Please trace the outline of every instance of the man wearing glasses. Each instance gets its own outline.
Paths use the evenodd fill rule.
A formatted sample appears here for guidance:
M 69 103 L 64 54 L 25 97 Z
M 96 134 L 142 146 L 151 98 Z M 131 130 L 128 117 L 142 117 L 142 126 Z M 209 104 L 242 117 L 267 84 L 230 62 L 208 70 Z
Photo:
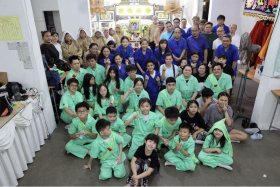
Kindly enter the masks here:
M 217 30 L 217 33 L 218 37 L 213 43 L 212 50 L 213 48 L 213 55 L 215 58 L 215 54 L 217 47 L 218 49 L 218 46 L 222 44 L 222 38 L 225 32 L 224 33 L 224 29 L 223 27 L 219 27 Z M 215 60 L 216 62 L 216 59 Z
M 192 19 L 193 23 L 193 27 L 195 25 L 199 26 L 200 18 L 199 16 L 194 16 Z M 192 34 L 191 29 L 193 28 L 191 27 L 189 28 L 188 29 L 186 35 L 187 38 L 191 36 Z M 199 33 L 201 33 L 201 31 L 199 28 Z
M 177 27 L 178 29 L 179 27 L 181 31 L 181 37 L 185 39 L 186 41 L 187 37 L 187 36 L 184 30 L 185 29 L 180 28 L 180 23 L 180 19 L 179 18 L 175 18 L 173 21 L 173 27 L 174 25 L 173 29 L 174 31 Z

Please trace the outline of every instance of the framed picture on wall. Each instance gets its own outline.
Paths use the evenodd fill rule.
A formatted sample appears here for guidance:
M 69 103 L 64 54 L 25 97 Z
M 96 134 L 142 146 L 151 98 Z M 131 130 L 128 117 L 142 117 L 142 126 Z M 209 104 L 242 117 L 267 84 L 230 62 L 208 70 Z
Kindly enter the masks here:
M 141 32 L 141 20 L 129 20 L 129 28 L 132 32 L 139 33 Z
M 100 17 L 100 21 L 114 21 L 114 11 L 107 11 L 107 13 L 105 14 L 101 14 Z
M 155 11 L 155 15 L 157 16 L 159 20 L 169 20 L 170 19 L 169 15 L 165 14 L 164 15 L 164 11 Z

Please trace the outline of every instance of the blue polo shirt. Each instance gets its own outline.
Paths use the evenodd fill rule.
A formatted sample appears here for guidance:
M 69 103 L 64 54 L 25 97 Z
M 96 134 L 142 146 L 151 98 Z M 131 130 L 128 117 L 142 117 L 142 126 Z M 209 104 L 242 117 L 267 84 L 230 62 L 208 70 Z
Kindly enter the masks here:
M 128 76 L 126 72 L 126 64 L 123 64 L 123 62 L 121 68 L 119 68 L 117 64 L 113 64 L 111 65 L 117 67 L 119 74 L 119 78 L 121 78 L 124 82 L 127 77 Z
M 201 35 L 198 35 L 200 36 L 196 39 L 195 40 L 192 36 L 187 39 L 188 52 L 188 56 L 189 60 L 191 57 L 191 53 L 194 51 L 198 51 L 200 53 L 200 57 L 199 60 L 203 62 L 204 60 L 204 50 L 209 48 L 208 42 L 207 42 L 206 38 Z M 194 44 L 196 43 L 197 45 Z
M 227 60 L 226 64 L 230 65 L 228 66 L 232 66 L 232 65 L 234 61 L 238 61 L 239 59 L 238 49 L 235 45 L 231 44 L 230 45 L 227 51 L 225 51 L 225 49 L 223 45 L 219 45 L 215 53 L 215 57 L 217 57 L 221 54 L 225 54 L 227 56 Z M 237 68 L 237 64 L 236 67 L 234 70 L 235 76 L 236 74 Z
M 185 32 L 182 28 L 180 28 L 181 32 L 181 37 L 183 37 L 186 41 L 187 37 L 187 36 Z M 172 37 L 174 38 L 174 34 Z M 173 30 L 174 32 L 174 27 Z
M 176 41 L 175 38 L 172 38 L 168 40 L 168 45 L 170 49 L 175 56 L 179 58 L 181 55 L 182 51 L 188 49 L 188 47 L 186 43 L 186 40 L 184 38 L 180 37 L 179 41 Z
M 161 35 L 160 40 L 162 39 L 166 39 L 168 41 L 170 37 L 173 32 L 173 31 L 169 33 L 167 31 L 165 32 Z
M 191 27 L 189 28 L 188 29 L 186 34 L 186 38 L 190 37 L 192 34 L 191 29 L 193 28 Z M 201 34 L 201 31 L 199 27 L 199 34 Z
M 146 71 L 146 60 L 150 59 L 154 60 L 154 55 L 152 50 L 148 48 L 147 48 L 145 56 L 142 51 L 142 47 L 141 47 L 135 51 L 134 56 L 134 62 L 139 64 L 143 71 Z M 138 74 L 142 74 L 138 68 L 136 65 Z
M 109 54 L 109 58 L 111 62 L 111 65 L 115 63 L 114 60 L 114 55 L 113 54 Z M 105 58 L 104 58 L 100 60 L 99 59 L 99 64 L 103 66 L 104 68 L 106 65 L 104 61 Z
M 230 33 L 229 28 L 228 26 L 224 25 L 224 28 L 225 34 L 229 34 Z M 217 25 L 215 25 L 212 29 L 213 34 L 214 33 L 217 33 L 217 29 L 220 27 Z
M 115 55 L 116 53 L 120 53 L 121 54 L 123 58 L 121 59 L 123 59 L 122 62 L 123 63 L 125 64 L 125 60 L 131 58 L 129 57 L 133 57 L 134 51 L 133 53 L 133 48 L 129 45 L 126 49 L 125 51 L 122 46 L 123 45 L 119 45 L 116 49 L 115 51 Z

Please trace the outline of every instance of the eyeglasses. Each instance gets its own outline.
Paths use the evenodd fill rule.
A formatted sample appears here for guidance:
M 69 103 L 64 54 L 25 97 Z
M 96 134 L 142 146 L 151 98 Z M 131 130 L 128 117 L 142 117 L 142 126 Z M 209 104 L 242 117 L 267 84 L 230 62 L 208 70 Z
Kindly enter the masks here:
M 172 22 L 175 23 L 181 23 L 179 22 Z
M 88 111 L 86 110 L 82 111 L 78 111 L 77 113 L 80 114 L 84 114 Z
M 70 85 L 70 87 L 79 87 L 76 85 Z
M 191 32 L 198 32 L 200 30 L 191 30 Z

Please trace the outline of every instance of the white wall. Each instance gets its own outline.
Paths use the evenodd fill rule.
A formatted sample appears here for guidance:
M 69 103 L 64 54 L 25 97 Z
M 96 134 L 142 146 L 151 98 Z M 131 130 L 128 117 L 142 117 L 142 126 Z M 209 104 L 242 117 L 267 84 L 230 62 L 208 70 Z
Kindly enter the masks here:
M 77 38 L 79 27 L 83 27 L 89 35 L 92 35 L 91 23 L 90 16 L 89 1 L 87 0 L 58 0 L 58 5 L 60 16 L 61 21 L 62 31 L 68 31 L 72 34 L 75 39 Z
M 56 126 L 55 120 L 49 93 L 48 88 L 47 82 L 45 76 L 41 54 L 39 46 L 39 42 L 37 36 L 33 13 L 30 0 L 0 0 L 0 16 L 11 16 L 11 15 L 19 17 L 21 27 L 24 40 L 28 42 L 31 59 L 32 61 L 33 69 L 24 69 L 22 60 L 20 61 L 16 50 L 9 50 L 7 44 L 8 41 L 0 41 L 0 45 L 1 57 L 0 63 L 1 71 L 7 72 L 9 81 L 12 82 L 14 81 L 22 84 L 24 89 L 26 88 L 35 87 L 40 90 L 42 90 L 47 94 L 43 97 L 46 97 L 44 112 L 48 127 L 51 133 Z

